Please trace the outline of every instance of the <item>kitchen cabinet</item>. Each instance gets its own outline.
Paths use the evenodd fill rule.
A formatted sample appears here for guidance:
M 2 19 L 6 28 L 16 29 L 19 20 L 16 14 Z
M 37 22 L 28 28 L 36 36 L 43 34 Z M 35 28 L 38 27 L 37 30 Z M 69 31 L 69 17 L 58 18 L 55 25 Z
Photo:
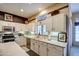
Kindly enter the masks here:
M 51 32 L 51 31 L 60 32 L 66 32 L 66 15 L 64 14 L 57 14 L 59 15 L 50 16 L 45 19 L 46 20 L 41 21 L 41 25 L 46 25 L 46 29 L 47 27 L 46 31 Z
M 60 14 L 53 16 L 52 21 L 53 19 L 52 24 L 52 30 L 56 32 L 66 32 L 66 15 L 64 14 Z
M 47 43 L 41 42 L 40 40 L 39 45 L 39 55 L 42 56 L 47 56 Z
M 39 40 L 31 39 L 31 50 L 33 50 L 33 51 L 41 56 L 66 56 L 67 54 L 67 46 L 65 47 L 60 46 L 49 43 L 40 41 Z
M 16 37 L 15 42 L 21 46 L 27 47 L 26 46 L 26 38 L 23 36 L 18 36 L 20 37 Z
M 48 53 L 48 56 L 64 56 L 64 48 L 57 46 L 49 44 L 48 45 L 48 51 L 47 49 Z
M 36 53 L 38 54 L 38 41 L 36 40 L 31 39 L 31 50 L 32 50 Z
M 35 42 L 32 38 L 31 41 L 31 50 L 33 50 L 34 52 L 35 46 Z
M 39 41 L 35 40 L 35 46 L 34 53 L 35 51 L 38 55 L 39 54 L 38 51 L 39 45 L 38 47 L 38 42 Z

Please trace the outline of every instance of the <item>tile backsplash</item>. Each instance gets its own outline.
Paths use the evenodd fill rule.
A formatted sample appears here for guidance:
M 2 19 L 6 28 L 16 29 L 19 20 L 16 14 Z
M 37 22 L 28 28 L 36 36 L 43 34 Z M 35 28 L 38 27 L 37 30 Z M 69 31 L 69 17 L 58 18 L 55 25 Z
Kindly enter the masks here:
M 50 32 L 50 34 L 48 35 L 53 36 L 58 36 L 58 33 L 60 32 Z
M 49 40 L 58 40 L 58 33 L 60 32 L 50 32 L 49 36 Z

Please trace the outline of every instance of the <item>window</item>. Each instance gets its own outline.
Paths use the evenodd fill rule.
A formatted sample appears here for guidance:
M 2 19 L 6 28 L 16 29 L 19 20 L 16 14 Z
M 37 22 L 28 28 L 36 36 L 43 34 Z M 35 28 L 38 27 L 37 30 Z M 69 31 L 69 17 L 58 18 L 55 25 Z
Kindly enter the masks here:
M 35 29 L 35 34 L 43 35 L 47 35 L 48 34 L 46 30 L 46 25 L 36 25 L 34 29 Z
M 79 18 L 76 18 L 75 25 L 75 41 L 78 42 L 79 40 Z

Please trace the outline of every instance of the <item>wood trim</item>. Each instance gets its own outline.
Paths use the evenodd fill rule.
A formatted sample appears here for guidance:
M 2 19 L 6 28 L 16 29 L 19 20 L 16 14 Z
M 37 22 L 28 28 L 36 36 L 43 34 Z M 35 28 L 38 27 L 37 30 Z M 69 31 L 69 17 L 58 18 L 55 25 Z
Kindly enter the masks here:
M 34 19 L 28 20 L 28 22 L 30 22 L 36 19 L 35 17 Z
M 10 22 L 19 23 L 25 24 L 25 20 L 26 21 L 28 22 L 28 18 L 26 18 L 16 15 L 9 13 L 8 12 L 0 11 L 0 15 L 2 18 L 1 17 L 0 22 L 1 20 L 4 21 Z M 13 21 L 10 21 L 4 20 L 5 16 L 5 14 L 8 14 L 13 16 Z M 19 19 L 20 19 L 20 20 L 19 21 Z
M 5 14 L 9 14 L 20 18 L 27 19 L 27 20 L 29 19 L 21 16 L 20 16 L 9 13 L 8 12 L 0 11 L 1 13 Z
M 55 11 L 60 10 L 61 10 L 68 7 L 68 5 L 65 6 L 60 8 L 50 12 L 47 14 L 50 14 Z

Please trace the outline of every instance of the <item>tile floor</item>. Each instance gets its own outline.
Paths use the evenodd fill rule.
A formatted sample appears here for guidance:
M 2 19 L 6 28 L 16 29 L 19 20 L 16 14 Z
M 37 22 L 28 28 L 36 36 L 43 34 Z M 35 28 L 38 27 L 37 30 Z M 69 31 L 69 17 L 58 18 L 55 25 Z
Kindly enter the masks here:
M 25 47 L 22 47 L 26 52 L 29 56 L 40 56 L 31 50 Z
M 30 50 L 31 49 L 25 48 L 27 47 L 22 47 L 26 52 Z

